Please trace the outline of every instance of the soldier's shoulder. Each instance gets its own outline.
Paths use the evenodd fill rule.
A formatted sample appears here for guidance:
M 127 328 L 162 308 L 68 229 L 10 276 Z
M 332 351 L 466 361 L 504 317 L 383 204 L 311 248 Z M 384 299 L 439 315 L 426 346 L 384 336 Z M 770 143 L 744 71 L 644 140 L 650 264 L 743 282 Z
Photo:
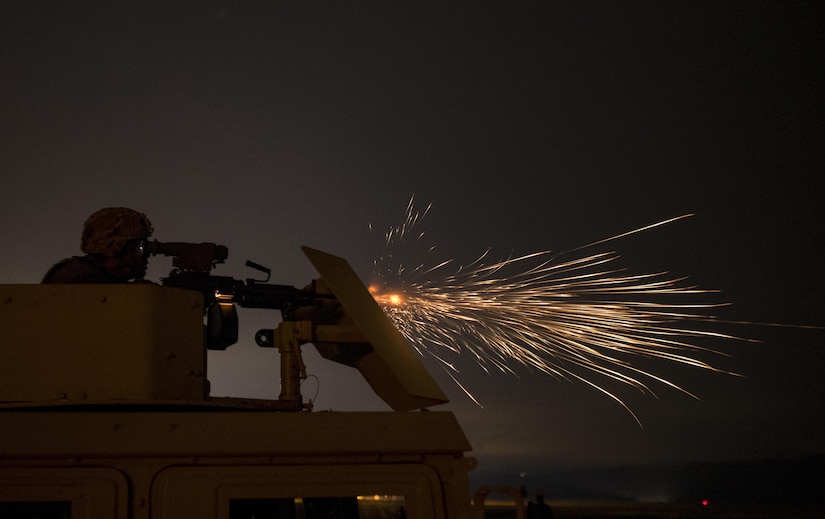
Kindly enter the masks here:
M 42 279 L 42 283 L 50 283 L 54 284 L 65 283 L 104 283 L 111 282 L 111 277 L 94 259 L 87 256 L 77 256 L 64 259 L 52 266 Z

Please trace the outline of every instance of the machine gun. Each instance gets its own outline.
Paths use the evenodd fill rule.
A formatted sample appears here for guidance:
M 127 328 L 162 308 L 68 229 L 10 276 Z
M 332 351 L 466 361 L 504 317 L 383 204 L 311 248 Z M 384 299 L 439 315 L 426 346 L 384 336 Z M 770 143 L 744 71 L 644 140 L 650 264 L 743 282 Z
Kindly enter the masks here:
M 211 270 L 228 257 L 228 248 L 212 243 L 163 243 L 154 241 L 145 245 L 150 254 L 172 256 L 174 269 L 167 278 L 161 278 L 162 285 L 199 291 L 203 296 L 206 317 L 206 348 L 222 350 L 238 341 L 238 320 L 236 306 L 281 310 L 282 320 L 275 329 L 258 330 L 255 337 L 258 346 L 277 348 L 280 354 L 281 390 L 277 403 L 280 410 L 299 410 L 305 408 L 300 392 L 300 380 L 307 377 L 301 353 L 302 344 L 312 343 L 322 357 L 358 369 L 378 395 L 394 409 L 401 411 L 417 409 L 446 402 L 447 398 L 427 372 L 406 340 L 384 313 L 355 273 L 344 259 L 307 247 L 302 247 L 303 252 L 322 276 L 305 288 L 268 284 L 270 270 L 247 260 L 246 265 L 266 274 L 265 280 L 240 280 L 229 277 L 211 275 Z
M 174 268 L 167 277 L 161 279 L 161 285 L 198 291 L 203 295 L 205 312 L 207 317 L 206 342 L 208 349 L 223 350 L 238 341 L 238 321 L 236 305 L 246 308 L 273 309 L 280 310 L 283 321 L 295 321 L 297 309 L 321 305 L 323 299 L 333 299 L 330 294 L 317 294 L 314 280 L 308 289 L 300 289 L 287 285 L 267 284 L 271 273 L 268 268 L 248 260 L 245 265 L 266 274 L 266 280 L 249 279 L 241 280 L 226 276 L 213 276 L 210 272 L 216 265 L 224 262 L 228 256 L 228 247 L 211 243 L 161 242 L 154 240 L 147 244 L 148 254 L 172 256 Z M 272 347 L 272 339 L 265 329 L 256 333 L 256 341 L 259 346 Z

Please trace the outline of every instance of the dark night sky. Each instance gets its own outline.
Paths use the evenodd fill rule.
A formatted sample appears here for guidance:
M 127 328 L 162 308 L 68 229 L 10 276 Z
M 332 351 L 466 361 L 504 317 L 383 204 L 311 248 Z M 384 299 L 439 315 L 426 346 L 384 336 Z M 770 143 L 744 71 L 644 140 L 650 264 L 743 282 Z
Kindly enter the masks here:
M 425 224 L 441 255 L 467 262 L 489 247 L 498 256 L 568 249 L 681 214 L 696 213 L 694 217 L 610 243 L 633 273 L 667 270 L 720 293 L 734 305 L 719 312 L 726 319 L 825 326 L 822 313 L 825 173 L 823 167 L 822 8 L 815 2 L 583 2 L 554 3 L 420 2 L 137 2 L 126 8 L 106 2 L 22 2 L 0 1 L 0 175 L 0 283 L 35 283 L 55 260 L 77 253 L 82 220 L 99 207 L 125 205 L 147 212 L 161 241 L 214 241 L 230 247 L 230 261 L 216 273 L 248 278 L 245 258 L 273 268 L 273 282 L 301 286 L 317 275 L 298 249 L 303 243 L 347 258 L 364 279 L 369 278 L 378 230 L 400 222 L 409 197 L 433 206 Z M 710 345 L 734 356 L 718 361 L 743 379 L 656 364 L 652 367 L 702 398 L 701 402 L 660 386 L 657 399 L 614 387 L 646 425 L 642 431 L 622 408 L 581 383 L 568 384 L 519 369 L 519 377 L 485 373 L 463 360 L 461 379 L 485 406 L 478 408 L 427 360 L 452 402 L 444 407 L 458 414 L 480 460 L 479 480 L 497 471 L 526 480 L 546 468 L 798 457 L 825 454 L 825 401 L 819 379 L 825 364 L 825 330 L 734 325 L 723 330 L 765 342 L 717 342 Z M 267 397 L 277 394 L 272 352 L 254 347 L 254 330 L 277 323 L 275 315 L 241 310 L 243 341 L 225 352 L 210 354 L 210 375 L 215 393 Z M 355 372 L 319 359 L 307 351 L 307 362 L 320 379 L 318 409 L 385 409 Z M 172 268 L 167 258 L 155 258 L 148 277 L 157 280 Z

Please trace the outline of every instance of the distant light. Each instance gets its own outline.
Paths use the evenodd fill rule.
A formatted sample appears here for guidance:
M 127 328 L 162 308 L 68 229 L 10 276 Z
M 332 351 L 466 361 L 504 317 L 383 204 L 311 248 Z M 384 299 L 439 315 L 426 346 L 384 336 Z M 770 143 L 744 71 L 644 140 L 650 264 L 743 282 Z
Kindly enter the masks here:
M 709 505 L 709 501 L 707 499 L 703 499 L 701 502 L 701 504 L 703 507 L 707 507 Z

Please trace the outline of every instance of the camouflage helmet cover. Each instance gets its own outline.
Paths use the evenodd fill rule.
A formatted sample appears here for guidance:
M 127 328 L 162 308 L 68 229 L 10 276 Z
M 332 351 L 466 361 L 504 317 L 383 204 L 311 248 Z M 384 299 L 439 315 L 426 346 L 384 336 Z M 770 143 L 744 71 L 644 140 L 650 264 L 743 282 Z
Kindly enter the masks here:
M 117 255 L 129 241 L 142 239 L 148 237 L 153 231 L 151 223 L 143 213 L 124 207 L 102 208 L 87 218 L 84 224 L 81 241 L 81 250 L 87 254 L 98 254 Z

